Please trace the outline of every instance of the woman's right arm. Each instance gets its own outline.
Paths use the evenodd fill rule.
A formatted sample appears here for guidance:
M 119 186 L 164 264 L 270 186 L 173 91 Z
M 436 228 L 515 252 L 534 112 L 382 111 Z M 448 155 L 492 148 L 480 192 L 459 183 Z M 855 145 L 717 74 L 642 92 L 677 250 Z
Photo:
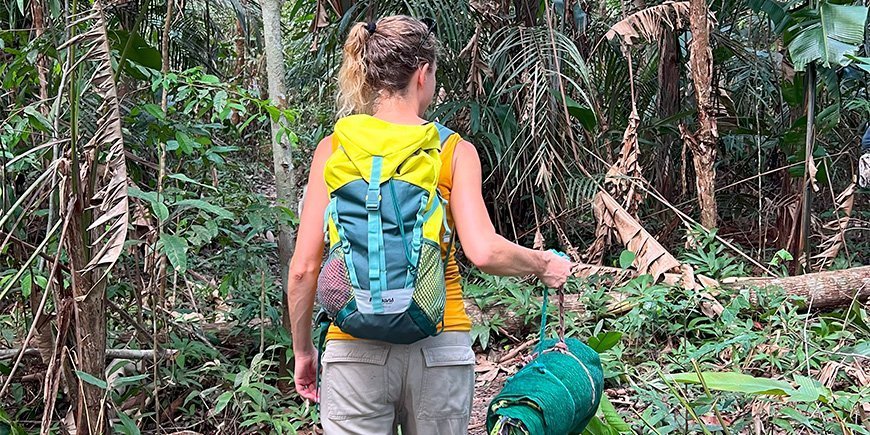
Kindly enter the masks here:
M 326 185 L 323 177 L 325 164 L 331 153 L 331 136 L 327 136 L 319 143 L 315 151 L 303 204 L 294 252 L 289 265 L 287 295 L 296 370 L 294 374 L 296 389 L 303 398 L 318 401 L 316 387 L 317 365 L 317 353 L 312 340 L 312 317 L 317 279 L 323 256 L 324 247 L 323 216 L 329 200 Z
M 485 205 L 482 193 L 482 171 L 479 157 L 473 145 L 465 140 L 457 144 L 454 159 L 453 186 L 450 197 L 451 210 L 464 253 L 469 260 L 484 272 L 496 275 L 522 276 L 534 274 L 547 286 L 553 288 L 561 287 L 570 275 L 572 266 L 570 262 L 551 252 L 532 250 L 513 243 L 496 233 Z

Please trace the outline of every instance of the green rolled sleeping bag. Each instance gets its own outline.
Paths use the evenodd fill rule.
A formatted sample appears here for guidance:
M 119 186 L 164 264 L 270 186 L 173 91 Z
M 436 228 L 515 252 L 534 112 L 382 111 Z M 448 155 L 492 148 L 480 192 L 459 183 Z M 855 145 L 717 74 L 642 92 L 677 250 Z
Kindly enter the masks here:
M 597 411 L 603 390 L 603 373 L 598 353 L 577 339 L 569 338 L 565 340 L 566 350 L 556 348 L 557 339 L 547 339 L 541 342 L 536 349 L 537 357 L 514 375 L 506 382 L 502 390 L 490 403 L 487 415 L 487 432 L 496 435 L 557 435 L 580 434 Z

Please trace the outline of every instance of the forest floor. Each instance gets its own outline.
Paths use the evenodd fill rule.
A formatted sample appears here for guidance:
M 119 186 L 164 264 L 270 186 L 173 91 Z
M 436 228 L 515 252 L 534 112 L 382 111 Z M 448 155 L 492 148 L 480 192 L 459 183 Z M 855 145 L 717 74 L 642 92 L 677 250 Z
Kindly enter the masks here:
M 494 375 L 490 372 L 485 372 L 481 370 L 480 366 L 477 366 L 478 378 L 475 387 L 474 398 L 470 423 L 468 433 L 471 435 L 486 435 L 486 421 L 487 409 L 490 402 L 499 392 L 510 374 L 498 368 L 489 370 L 496 370 Z M 514 373 L 519 367 L 514 366 L 509 366 Z M 486 381 L 479 380 L 483 376 L 490 378 Z M 481 354 L 480 356 L 486 357 Z

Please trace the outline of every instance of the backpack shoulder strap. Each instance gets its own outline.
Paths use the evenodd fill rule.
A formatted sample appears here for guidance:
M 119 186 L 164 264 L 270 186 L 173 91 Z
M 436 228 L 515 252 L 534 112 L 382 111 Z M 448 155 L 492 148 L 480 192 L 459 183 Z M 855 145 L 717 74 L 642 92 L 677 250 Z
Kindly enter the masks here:
M 446 141 L 453 135 L 456 134 L 455 132 L 442 124 L 437 122 L 435 122 L 439 135 L 439 137 L 442 147 L 444 146 Z
M 461 136 L 454 131 L 439 123 L 435 122 L 439 134 L 439 138 L 441 142 L 441 158 L 442 164 L 441 168 L 442 174 L 438 184 L 440 188 L 448 190 L 452 189 L 453 159 L 454 154 L 457 144 L 462 140 Z M 447 196 L 442 191 L 442 195 Z

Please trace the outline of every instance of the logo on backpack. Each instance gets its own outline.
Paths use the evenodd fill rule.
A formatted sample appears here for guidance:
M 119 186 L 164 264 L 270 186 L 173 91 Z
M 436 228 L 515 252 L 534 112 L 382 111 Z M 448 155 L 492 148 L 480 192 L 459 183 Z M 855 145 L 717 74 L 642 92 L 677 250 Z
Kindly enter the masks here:
M 318 277 L 317 300 L 327 314 L 342 331 L 355 337 L 380 340 L 395 343 L 410 343 L 438 333 L 443 320 L 446 297 L 441 241 L 452 240 L 446 217 L 446 204 L 438 190 L 442 144 L 453 132 L 437 123 L 418 126 L 393 124 L 365 115 L 355 115 L 338 120 L 333 138 L 333 155 L 327 160 L 324 173 L 330 199 L 324 218 L 324 232 L 329 245 L 329 254 Z

